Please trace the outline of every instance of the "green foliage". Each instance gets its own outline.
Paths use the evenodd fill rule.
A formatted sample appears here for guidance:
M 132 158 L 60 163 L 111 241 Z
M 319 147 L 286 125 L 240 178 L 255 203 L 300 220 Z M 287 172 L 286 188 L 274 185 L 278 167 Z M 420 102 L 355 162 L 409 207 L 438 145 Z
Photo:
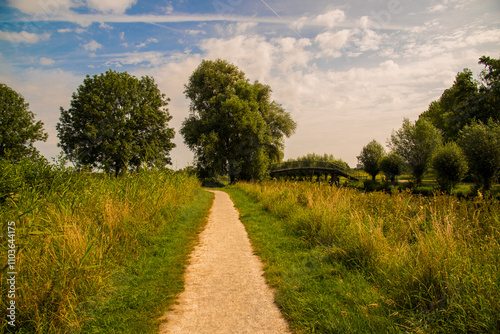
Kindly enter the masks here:
M 361 163 L 365 171 L 372 176 L 372 179 L 374 182 L 377 175 L 381 169 L 379 164 L 381 159 L 385 154 L 385 150 L 382 145 L 375 140 L 373 140 L 365 146 L 364 146 L 360 154 L 357 158 Z
M 138 79 L 125 72 L 118 72 L 110 70 L 100 75 L 88 76 L 73 95 L 70 108 L 66 111 L 61 107 L 61 117 L 57 127 L 60 144 L 67 156 L 79 167 L 89 166 L 117 174 L 130 168 L 137 169 L 143 166 L 163 167 L 170 163 L 169 152 L 175 145 L 171 141 L 174 136 L 174 130 L 167 126 L 171 118 L 166 107 L 169 100 L 161 93 L 153 79 L 147 76 Z
M 458 73 L 453 86 L 444 91 L 439 100 L 432 102 L 427 110 L 421 116 L 429 119 L 435 127 L 441 130 L 445 139 L 454 141 L 458 139 L 460 130 L 470 123 L 474 120 L 486 122 L 491 118 L 497 121 L 500 120 L 500 115 L 498 111 L 500 108 L 500 75 L 500 60 L 484 56 L 480 58 L 479 63 L 485 65 L 485 69 L 481 74 L 481 82 L 474 81 L 472 70 L 466 69 Z
M 189 82 L 185 87 L 185 94 L 191 101 L 189 117 L 184 121 L 181 131 L 185 142 L 194 153 L 197 160 L 197 165 L 203 177 L 213 176 L 217 174 L 229 174 L 232 182 L 237 178 L 244 179 L 262 179 L 266 173 L 270 164 L 278 161 L 283 157 L 284 137 L 292 135 L 296 127 L 295 123 L 279 104 L 271 100 L 271 90 L 269 86 L 258 83 L 250 84 L 243 73 L 235 66 L 223 60 L 219 59 L 215 61 L 203 61 L 190 77 Z
M 266 276 L 277 291 L 277 302 L 288 317 L 293 329 L 301 333 L 370 333 L 412 332 L 421 333 L 498 333 L 499 296 L 500 248 L 500 204 L 496 200 L 478 197 L 473 200 L 461 200 L 454 196 L 436 194 L 432 197 L 415 196 L 408 191 L 386 194 L 378 192 L 362 193 L 355 190 L 302 183 L 278 182 L 265 182 L 258 184 L 238 184 L 229 190 L 241 214 L 253 243 L 266 264 Z
M 491 189 L 492 183 L 498 178 L 500 171 L 500 123 L 491 120 L 486 124 L 479 122 L 474 122 L 464 127 L 460 134 L 459 143 L 463 150 L 468 161 L 470 170 L 476 180 L 478 186 L 487 191 Z
M 385 173 L 387 177 L 391 179 L 392 182 L 395 182 L 395 177 L 401 174 L 403 170 L 404 164 L 404 159 L 400 155 L 395 152 L 390 152 L 390 153 L 382 157 L 379 162 L 380 169 Z
M 451 193 L 453 189 L 465 176 L 468 170 L 468 163 L 462 150 L 455 142 L 450 142 L 436 149 L 431 159 L 433 168 L 437 174 L 437 181 L 441 187 L 441 189 L 449 193 Z
M 415 179 L 417 185 L 420 185 L 423 176 L 428 167 L 430 159 L 435 148 L 439 146 L 442 142 L 442 137 L 440 131 L 424 118 L 421 118 L 412 124 L 408 119 L 404 119 L 402 128 L 392 133 L 389 145 L 393 151 L 400 155 L 405 161 L 412 174 Z
M 340 159 L 335 158 L 333 154 L 328 154 L 326 153 L 322 155 L 314 153 L 308 153 L 308 154 L 298 157 L 294 159 L 289 159 L 284 163 L 297 161 L 299 162 L 303 161 L 312 162 L 325 162 L 334 163 L 346 169 L 350 169 L 349 165 L 344 161 Z M 313 166 L 314 164 L 310 165 Z
M 133 175 L 116 178 L 96 173 L 74 172 L 45 165 L 29 166 L 23 161 L 24 175 L 18 184 L 17 193 L 0 204 L 0 218 L 3 231 L 7 230 L 7 222 L 15 222 L 18 272 L 16 283 L 17 290 L 16 303 L 17 308 L 16 325 L 24 333 L 158 333 L 158 319 L 174 301 L 176 295 L 182 291 L 182 277 L 189 254 L 194 246 L 197 234 L 205 223 L 213 196 L 200 188 L 199 181 L 193 176 L 165 171 L 143 171 Z M 0 286 L 1 296 L 7 296 L 8 283 L 2 279 Z M 0 245 L 2 254 L 6 254 L 8 245 L 3 233 Z M 7 322 L 0 323 L 0 333 L 8 332 Z M 6 310 L 8 298 L 0 298 L 0 307 Z M 8 258 L 1 257 L 0 267 L 4 269 Z M 21 164 L 11 165 L 18 169 Z
M 42 121 L 35 121 L 33 112 L 29 111 L 29 105 L 20 94 L 16 92 L 4 84 L 0 84 L 0 159 L 8 159 L 16 162 L 24 157 L 37 157 L 38 153 L 36 149 L 33 145 L 35 141 L 46 141 L 49 136 L 44 131 Z
M 28 189 L 35 192 L 46 193 L 60 182 L 61 174 L 57 174 L 55 167 L 50 165 L 45 158 L 40 157 L 35 159 L 31 158 L 23 158 L 15 163 L 6 159 L 0 160 L 0 204 L 9 198 L 16 198 L 21 191 Z

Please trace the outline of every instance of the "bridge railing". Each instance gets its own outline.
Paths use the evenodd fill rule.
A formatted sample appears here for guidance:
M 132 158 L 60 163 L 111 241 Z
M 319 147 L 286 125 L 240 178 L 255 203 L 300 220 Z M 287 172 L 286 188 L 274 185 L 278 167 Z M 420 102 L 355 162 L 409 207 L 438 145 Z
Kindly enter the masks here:
M 349 169 L 344 165 L 333 162 L 315 161 L 288 161 L 280 163 L 274 164 L 271 167 L 271 172 L 275 171 L 291 169 L 310 168 L 320 168 L 331 169 L 336 170 L 359 180 L 366 179 L 366 176 L 358 170 Z
M 349 172 L 351 170 L 340 164 L 332 162 L 316 161 L 288 161 L 280 163 L 271 165 L 271 171 L 278 170 L 296 168 L 303 168 L 312 167 L 327 168 L 336 169 L 340 171 Z

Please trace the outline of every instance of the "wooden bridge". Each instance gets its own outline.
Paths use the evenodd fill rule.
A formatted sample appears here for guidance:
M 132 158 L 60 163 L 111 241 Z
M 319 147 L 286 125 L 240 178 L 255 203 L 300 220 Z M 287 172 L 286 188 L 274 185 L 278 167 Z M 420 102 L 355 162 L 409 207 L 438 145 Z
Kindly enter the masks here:
M 344 177 L 351 180 L 359 181 L 368 178 L 358 170 L 349 169 L 342 165 L 332 162 L 310 161 L 289 161 L 272 165 L 271 168 L 270 175 L 275 178 L 282 177 L 309 177 L 312 179 L 316 176 L 318 181 L 322 175 L 327 179 L 329 175 L 331 183 L 338 182 L 340 177 Z

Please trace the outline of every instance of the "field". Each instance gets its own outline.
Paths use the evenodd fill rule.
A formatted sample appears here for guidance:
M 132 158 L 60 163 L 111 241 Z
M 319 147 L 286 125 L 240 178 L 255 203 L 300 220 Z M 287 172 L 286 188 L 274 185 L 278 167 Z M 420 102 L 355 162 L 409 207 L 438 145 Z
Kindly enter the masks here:
M 16 330 L 20 333 L 153 333 L 157 331 L 158 319 L 167 309 L 183 286 L 182 277 L 187 258 L 192 248 L 198 232 L 203 228 L 213 196 L 203 190 L 195 177 L 169 172 L 144 172 L 117 178 L 99 174 L 59 170 L 43 164 L 39 166 L 13 165 L 2 167 L 3 190 L 0 217 L 2 224 L 2 254 L 7 254 L 7 222 L 15 222 L 16 268 L 16 327 L 8 326 L 3 320 L 0 332 Z M 7 310 L 8 283 L 3 277 L 0 284 L 2 297 L 0 308 Z M 1 265 L 6 272 L 7 256 L 2 256 Z M 8 187 L 14 193 L 4 194 Z
M 322 184 L 271 181 L 257 184 L 240 183 L 227 189 L 239 210 L 255 248 L 265 263 L 267 279 L 277 291 L 277 302 L 297 333 L 391 333 L 406 332 L 429 333 L 500 333 L 500 204 L 497 200 L 478 197 L 466 200 L 444 195 L 424 197 L 405 192 L 389 194 L 378 192 L 364 193 L 354 189 L 332 187 Z

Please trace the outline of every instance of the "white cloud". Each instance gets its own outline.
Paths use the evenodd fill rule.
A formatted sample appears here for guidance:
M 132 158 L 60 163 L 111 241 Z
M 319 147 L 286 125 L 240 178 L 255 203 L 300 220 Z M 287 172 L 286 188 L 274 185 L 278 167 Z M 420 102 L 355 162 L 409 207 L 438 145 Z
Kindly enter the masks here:
M 126 10 L 134 5 L 138 0 L 87 0 L 87 6 L 100 12 L 106 13 L 121 14 L 125 13 Z
M 55 0 L 51 1 L 29 0 L 8 0 L 8 4 L 12 7 L 17 9 L 24 13 L 37 16 L 37 18 L 41 19 L 45 19 L 66 12 L 66 13 L 73 7 L 77 7 L 81 5 L 81 1 L 77 0 Z
M 44 66 L 49 66 L 54 64 L 55 62 L 54 60 L 49 58 L 43 57 L 41 58 L 40 59 L 40 64 Z
M 362 32 L 362 36 L 359 40 L 355 42 L 359 49 L 361 51 L 378 50 L 380 44 L 382 40 L 382 36 L 378 34 L 374 31 L 369 29 Z
M 162 52 L 150 51 L 152 52 L 130 52 L 119 54 L 115 54 L 101 55 L 101 57 L 110 58 L 105 64 L 107 66 L 113 65 L 114 66 L 121 67 L 124 65 L 144 65 L 148 67 L 155 67 L 163 65 L 167 60 Z
M 317 16 L 315 20 L 316 23 L 323 25 L 329 28 L 330 29 L 335 27 L 339 24 L 345 21 L 346 17 L 344 11 L 343 11 L 339 9 L 335 9 L 330 11 L 323 14 Z
M 57 31 L 60 33 L 67 33 L 72 31 L 72 29 L 70 28 L 67 28 L 63 29 L 58 29 Z
M 254 27 L 257 26 L 257 22 L 240 22 L 236 24 L 236 26 L 235 30 L 236 34 L 241 34 Z
M 88 43 L 83 45 L 84 49 L 88 51 L 95 51 L 102 48 L 102 44 L 99 43 L 94 40 L 92 40 L 92 41 Z
M 47 142 L 38 142 L 34 144 L 46 158 L 54 157 L 58 155 L 61 149 L 57 147 L 58 140 L 56 129 L 56 124 L 59 120 L 59 107 L 63 107 L 67 109 L 70 105 L 71 95 L 82 82 L 84 78 L 59 69 L 31 69 L 24 70 L 14 69 L 9 63 L 4 63 L 0 67 L 0 82 L 4 83 L 24 96 L 25 100 L 30 104 L 30 109 L 35 115 L 35 119 L 40 120 L 44 123 L 44 128 L 49 136 Z
M 137 48 L 141 48 L 146 46 L 151 43 L 158 43 L 158 40 L 155 38 L 148 38 L 146 41 L 141 43 L 137 45 Z
M 202 34 L 200 35 L 205 35 L 206 33 L 206 31 L 200 30 L 186 30 L 187 33 L 194 36 L 198 35 Z
M 270 43 L 262 36 L 255 35 L 249 36 L 240 35 L 229 39 L 219 39 L 213 38 L 204 40 L 200 44 L 200 48 L 208 59 L 214 59 L 218 58 L 227 59 L 228 61 L 240 64 L 246 71 L 252 75 L 252 78 L 262 81 L 271 70 L 274 64 L 274 55 L 276 50 L 276 46 Z
M 114 28 L 113 27 L 103 22 L 101 22 L 99 26 L 100 26 L 100 28 L 106 29 L 110 30 Z
M 323 52 L 321 54 L 336 58 L 342 56 L 341 50 L 348 42 L 352 34 L 350 29 L 345 29 L 337 32 L 330 32 L 330 31 L 322 33 L 316 36 L 315 42 L 318 43 Z
M 428 8 L 427 12 L 430 13 L 440 13 L 445 11 L 448 7 L 446 5 L 442 4 L 439 4 L 432 6 Z
M 309 18 L 304 16 L 305 17 L 300 17 L 300 18 L 296 20 L 291 23 L 291 28 L 295 30 L 300 31 L 309 20 Z
M 174 9 L 171 2 L 169 2 L 163 9 L 164 13 L 167 14 L 171 14 L 174 10 Z
M 37 43 L 42 40 L 47 40 L 49 39 L 51 35 L 49 33 L 37 34 L 24 31 L 20 32 L 13 32 L 1 31 L 0 29 L 0 39 L 6 40 L 11 42 L 13 43 L 17 43 L 22 42 L 32 44 Z

